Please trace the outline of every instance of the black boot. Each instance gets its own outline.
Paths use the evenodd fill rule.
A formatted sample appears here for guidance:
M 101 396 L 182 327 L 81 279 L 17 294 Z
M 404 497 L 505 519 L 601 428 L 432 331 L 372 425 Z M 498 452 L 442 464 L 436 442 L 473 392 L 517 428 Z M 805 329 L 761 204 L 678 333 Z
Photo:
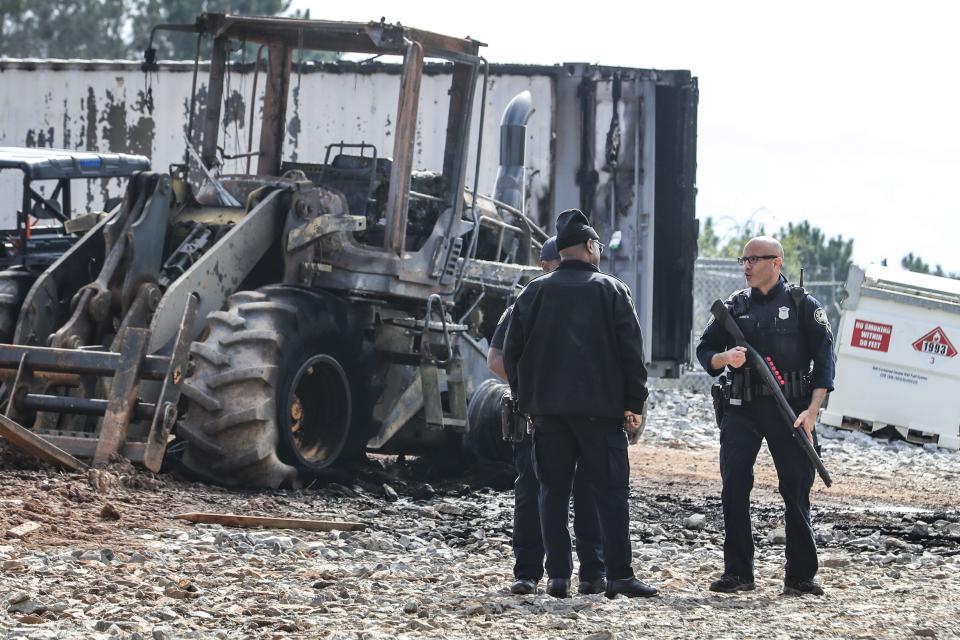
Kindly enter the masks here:
M 824 594 L 823 588 L 811 579 L 798 580 L 787 578 L 784 583 L 783 595 L 815 595 L 819 596 Z
M 567 578 L 549 578 L 547 586 L 547 594 L 556 598 L 565 598 L 569 597 L 569 590 L 570 580 Z
M 658 595 L 658 590 L 654 587 L 634 577 L 616 580 L 607 579 L 606 589 L 605 593 L 606 597 L 612 599 L 619 595 L 623 595 L 627 597 L 650 597 Z
M 513 582 L 510 588 L 510 592 L 515 595 L 524 595 L 535 594 L 537 589 L 537 580 L 520 578 Z
M 752 577 L 744 577 L 731 574 L 723 574 L 720 578 L 712 583 L 709 587 L 710 591 L 725 593 L 732 593 L 738 591 L 752 591 L 756 587 Z
M 578 587 L 578 593 L 585 595 L 599 594 L 606 590 L 606 579 L 603 575 L 598 578 L 591 580 L 580 579 Z

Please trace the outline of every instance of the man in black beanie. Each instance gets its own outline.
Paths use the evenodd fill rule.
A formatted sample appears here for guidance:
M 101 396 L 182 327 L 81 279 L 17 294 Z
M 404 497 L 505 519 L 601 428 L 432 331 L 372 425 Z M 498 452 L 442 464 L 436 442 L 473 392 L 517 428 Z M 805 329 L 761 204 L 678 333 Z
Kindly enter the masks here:
M 535 475 L 532 454 L 532 442 L 528 435 L 513 445 L 514 462 L 517 474 L 514 486 L 514 512 L 512 542 L 515 557 L 514 580 L 510 588 L 511 594 L 522 595 L 536 593 L 539 580 L 543 576 L 544 550 L 539 510 L 539 483 Z M 578 593 L 593 594 L 604 592 L 606 586 L 605 571 L 602 554 L 600 525 L 593 495 L 583 474 L 577 474 L 573 485 L 574 523 L 577 555 L 580 562 Z M 506 332 L 512 313 L 511 305 L 503 313 L 492 337 L 487 357 L 488 367 L 500 378 L 506 380 L 502 351 Z M 540 254 L 540 265 L 544 274 L 553 272 L 561 263 L 561 257 L 556 247 L 556 237 L 551 237 L 543 243 Z
M 522 412 L 533 417 L 534 460 L 540 485 L 539 503 L 548 577 L 548 594 L 566 598 L 573 566 L 567 521 L 572 480 L 576 469 L 590 482 L 601 521 L 604 557 L 607 568 L 606 597 L 615 598 L 619 593 L 630 597 L 655 595 L 658 590 L 633 577 L 629 531 L 628 494 L 629 467 L 626 430 L 639 430 L 647 389 L 641 331 L 629 288 L 617 278 L 601 273 L 598 267 L 603 246 L 584 213 L 573 208 L 560 214 L 557 221 L 557 245 L 562 262 L 555 272 L 533 279 L 515 301 L 504 347 L 504 361 L 508 380 Z

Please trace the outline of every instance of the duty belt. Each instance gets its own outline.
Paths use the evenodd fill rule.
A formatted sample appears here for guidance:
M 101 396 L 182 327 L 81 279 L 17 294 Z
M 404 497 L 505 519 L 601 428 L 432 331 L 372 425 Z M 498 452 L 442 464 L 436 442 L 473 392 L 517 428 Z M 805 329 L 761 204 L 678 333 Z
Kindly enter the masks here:
M 723 386 L 723 396 L 730 404 L 739 405 L 759 397 L 772 397 L 773 393 L 766 384 L 754 382 L 760 377 L 749 369 L 735 371 L 730 379 L 726 380 Z M 787 399 L 806 398 L 811 392 L 811 386 L 809 373 L 798 370 L 793 371 L 781 372 L 783 383 L 780 388 Z

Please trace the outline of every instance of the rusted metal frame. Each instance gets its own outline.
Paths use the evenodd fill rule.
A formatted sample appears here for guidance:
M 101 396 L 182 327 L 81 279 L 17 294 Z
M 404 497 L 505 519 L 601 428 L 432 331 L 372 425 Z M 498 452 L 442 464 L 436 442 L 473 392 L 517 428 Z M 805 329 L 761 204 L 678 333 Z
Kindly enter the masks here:
M 185 375 L 191 341 L 191 334 L 195 319 L 198 302 L 197 294 L 189 294 L 171 353 L 169 364 L 152 418 L 143 461 L 146 467 L 152 471 L 159 472 L 169 436 L 177 416 L 177 404 L 180 398 L 181 385 Z
M 26 393 L 16 401 L 18 407 L 26 410 L 81 415 L 104 416 L 108 408 L 108 403 L 106 399 Z M 156 404 L 138 401 L 134 403 L 133 417 L 139 420 L 152 418 L 156 411 Z
M 250 174 L 251 157 L 254 155 L 252 144 L 253 145 L 254 120 L 256 101 L 258 80 L 265 44 L 260 44 L 257 51 L 253 80 L 252 81 L 252 90 L 250 102 L 250 111 L 248 121 L 248 142 L 245 174 Z M 255 152 L 258 157 L 260 152 Z
M 474 226 L 471 236 L 470 245 L 466 254 L 460 264 L 454 280 L 455 293 L 462 287 L 464 271 L 468 263 L 475 258 L 479 235 L 480 225 L 476 207 L 482 147 L 487 90 L 489 81 L 489 63 L 486 59 L 480 58 L 484 66 L 483 83 L 481 98 L 475 168 L 474 182 L 471 201 L 471 218 Z
M 82 471 L 88 469 L 87 465 L 42 437 L 23 427 L 13 420 L 4 415 L 0 415 L 0 436 L 18 448 L 44 461 L 76 471 Z
M 513 215 L 524 222 L 525 224 L 530 226 L 532 231 L 535 231 L 538 236 L 545 240 L 549 238 L 549 234 L 545 231 L 527 215 L 522 211 L 490 196 L 483 194 L 477 194 L 479 199 L 488 201 L 493 204 L 496 208 L 501 209 Z
M 193 144 L 192 140 L 196 98 L 196 93 L 198 77 L 202 39 L 203 33 L 198 33 L 196 39 L 195 50 L 189 108 L 188 115 L 188 124 L 186 138 L 189 143 Z M 184 153 L 184 165 L 189 167 L 189 158 L 190 160 L 189 148 Z M 153 37 L 153 32 L 151 32 L 151 42 Z
M 429 31 L 418 30 L 390 24 L 373 22 L 365 23 L 309 20 L 292 18 L 229 16 L 209 13 L 203 16 L 203 30 L 216 36 L 225 35 L 248 40 L 269 42 L 281 39 L 291 45 L 296 39 L 296 31 L 302 29 L 312 48 L 339 51 L 374 53 L 388 50 L 401 51 L 403 39 L 421 42 L 428 55 L 442 57 L 450 55 L 476 55 L 483 43 L 475 40 L 458 38 Z
M 111 219 L 104 228 L 107 251 L 102 267 L 95 281 L 81 288 L 79 300 L 70 319 L 54 333 L 50 343 L 52 347 L 76 348 L 87 345 L 101 332 L 109 319 L 111 284 L 117 272 L 129 254 L 128 249 L 133 236 L 128 232 L 132 223 L 140 219 L 149 198 L 151 202 L 160 175 L 144 172 L 135 176 L 128 185 L 121 213 Z
M 59 188 L 62 188 L 61 205 L 62 222 L 65 222 L 71 218 L 72 208 L 71 190 L 70 185 L 70 180 L 66 178 L 59 180 Z
M 79 350 L 17 345 L 0 345 L 0 369 L 18 370 L 24 358 L 27 358 L 27 367 L 39 377 L 43 371 L 58 374 L 90 375 L 112 377 L 120 365 L 120 353 L 105 351 Z M 170 358 L 163 356 L 149 355 L 142 359 L 142 365 L 140 369 L 140 378 L 148 380 L 162 380 L 166 374 Z
M 355 36 L 319 36 L 305 32 L 303 41 L 305 49 L 313 51 L 337 51 L 354 53 L 399 55 L 403 55 L 403 47 L 384 47 L 368 41 L 357 40 Z M 298 40 L 293 29 L 291 34 L 256 31 L 249 29 L 231 29 L 226 32 L 232 39 L 242 39 L 252 43 L 267 45 L 283 44 L 290 48 L 297 46 Z
M 457 63 L 454 67 L 451 82 L 447 125 L 442 172 L 445 188 L 445 195 L 447 202 L 454 210 L 454 214 L 449 220 L 446 235 L 448 238 L 455 221 L 461 217 L 463 206 L 463 193 L 466 171 L 466 149 L 469 142 L 470 124 L 477 74 L 477 65 Z
M 212 44 L 210 68 L 208 78 L 208 89 L 205 118 L 203 132 L 201 156 L 204 165 L 208 168 L 216 166 L 216 157 L 227 59 L 228 55 L 228 42 L 226 37 L 216 37 Z
M 96 437 L 88 437 L 80 435 L 74 435 L 62 432 L 50 433 L 40 431 L 36 434 L 42 438 L 45 442 L 79 458 L 90 459 L 95 455 L 98 441 Z M 145 450 L 145 443 L 137 441 L 128 441 L 121 444 L 119 455 L 132 462 L 142 463 Z M 84 469 L 88 468 L 84 464 Z
M 471 215 L 474 225 L 470 248 L 467 258 L 472 259 L 475 255 L 479 232 L 479 222 L 476 207 L 481 160 L 485 114 L 487 90 L 489 82 L 489 64 L 487 60 L 481 58 L 484 66 L 483 84 L 481 95 L 480 112 L 478 128 L 478 138 L 476 154 L 474 180 L 471 204 Z
M 149 329 L 129 328 L 121 341 L 120 357 L 110 390 L 107 411 L 101 423 L 98 442 L 93 461 L 94 467 L 108 463 L 111 457 L 119 452 L 126 439 L 139 385 L 139 372 L 146 353 L 150 334 Z
M 28 173 L 25 173 L 23 180 L 22 206 L 17 216 L 17 228 L 20 246 L 20 264 L 26 267 L 29 216 L 29 212 L 31 200 L 30 195 L 30 177 Z
M 385 234 L 385 249 L 400 256 L 404 251 L 409 192 L 416 130 L 416 122 L 423 65 L 423 46 L 416 42 L 411 42 L 407 47 L 402 74 L 394 138 L 394 149 L 387 206 L 387 216 Z
M 278 176 L 280 171 L 290 77 L 290 51 L 286 44 L 273 42 L 269 44 L 268 69 L 261 124 L 260 153 L 257 175 Z
M 481 224 L 485 224 L 494 228 L 496 228 L 502 231 L 508 230 L 518 234 L 524 234 L 529 232 L 524 229 L 511 225 L 498 219 L 485 216 L 479 218 Z
M 15 377 L 9 386 L 9 396 L 4 416 L 16 420 L 20 419 L 20 415 L 17 409 L 17 404 L 15 400 L 20 394 L 22 389 L 29 389 L 34 380 L 32 371 L 27 364 L 27 354 L 23 354 L 20 358 Z
M 69 300 L 81 289 L 90 283 L 86 276 L 88 263 L 101 259 L 105 252 L 105 241 L 103 230 L 115 214 L 100 221 L 40 275 L 24 301 L 21 320 L 18 324 L 12 342 L 16 344 L 28 345 L 47 344 L 48 337 L 58 329 L 64 320 L 58 312 L 61 299 Z

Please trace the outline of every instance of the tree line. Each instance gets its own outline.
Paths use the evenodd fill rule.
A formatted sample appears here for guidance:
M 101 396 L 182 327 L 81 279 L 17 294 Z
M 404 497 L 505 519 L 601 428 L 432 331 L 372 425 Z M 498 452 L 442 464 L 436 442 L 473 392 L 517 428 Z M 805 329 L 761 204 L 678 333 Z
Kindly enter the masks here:
M 804 269 L 805 280 L 844 282 L 851 264 L 854 245 L 854 239 L 844 239 L 840 234 L 830 238 L 819 228 L 805 221 L 795 224 L 790 222 L 772 234 L 779 239 L 785 250 L 784 271 L 793 282 L 799 279 L 800 267 Z M 703 257 L 724 257 L 733 258 L 739 256 L 745 243 L 752 237 L 766 234 L 764 226 L 748 222 L 723 235 L 718 233 L 714 219 L 708 216 L 704 221 L 698 241 L 699 255 Z M 960 279 L 960 273 L 946 272 L 940 264 L 931 265 L 912 252 L 900 259 L 900 267 L 910 271 L 944 277 Z
M 0 0 L 0 56 L 17 58 L 140 59 L 147 45 L 152 27 L 161 23 L 192 24 L 200 13 L 213 12 L 271 16 L 282 14 L 289 10 L 290 0 Z M 195 54 L 195 36 L 188 33 L 159 32 L 153 43 L 159 59 L 192 60 Z M 310 16 L 298 12 L 293 15 Z

